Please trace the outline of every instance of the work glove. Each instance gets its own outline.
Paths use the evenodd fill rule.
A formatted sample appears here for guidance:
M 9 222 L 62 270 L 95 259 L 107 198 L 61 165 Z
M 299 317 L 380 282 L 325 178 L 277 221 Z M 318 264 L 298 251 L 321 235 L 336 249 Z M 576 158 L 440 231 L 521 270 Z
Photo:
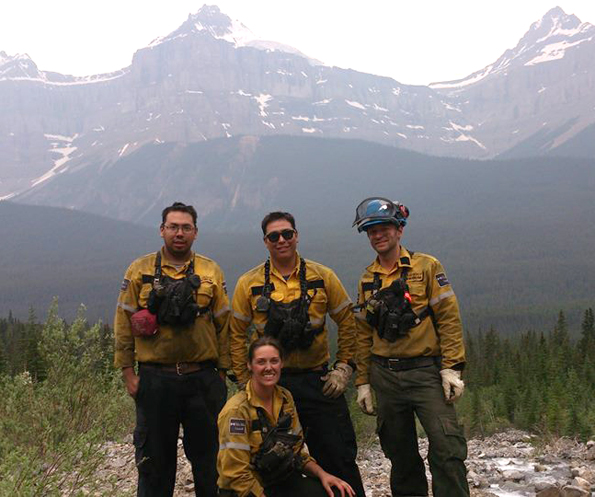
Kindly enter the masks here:
M 345 390 L 353 372 L 353 368 L 347 364 L 341 362 L 336 364 L 335 368 L 331 370 L 325 375 L 321 377 L 321 381 L 325 382 L 322 392 L 326 397 L 336 398 L 343 394 Z
M 439 372 L 442 378 L 442 384 L 446 400 L 449 403 L 454 403 L 462 396 L 465 385 L 461 378 L 461 371 L 450 369 L 443 369 Z
M 365 414 L 372 415 L 376 414 L 373 402 L 373 399 L 370 384 L 364 384 L 357 387 L 357 403 L 361 409 Z

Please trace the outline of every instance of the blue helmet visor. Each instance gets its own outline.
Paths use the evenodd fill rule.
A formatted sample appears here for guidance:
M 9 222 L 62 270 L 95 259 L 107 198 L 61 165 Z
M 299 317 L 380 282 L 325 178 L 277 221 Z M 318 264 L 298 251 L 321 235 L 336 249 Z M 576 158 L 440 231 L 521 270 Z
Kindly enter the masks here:
M 385 223 L 392 223 L 400 226 L 406 224 L 406 218 L 401 209 L 399 204 L 385 198 L 379 197 L 372 197 L 366 199 L 360 203 L 356 209 L 356 216 L 352 226 L 356 226 L 359 232 L 366 230 L 370 225 Z

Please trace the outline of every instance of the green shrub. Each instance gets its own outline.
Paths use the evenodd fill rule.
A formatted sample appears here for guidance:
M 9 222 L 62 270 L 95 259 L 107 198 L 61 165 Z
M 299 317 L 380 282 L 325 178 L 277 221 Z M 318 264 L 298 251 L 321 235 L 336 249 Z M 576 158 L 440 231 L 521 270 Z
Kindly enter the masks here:
M 54 304 L 43 329 L 39 346 L 41 357 L 47 369 L 44 381 L 37 381 L 27 371 L 13 377 L 3 376 L 0 383 L 0 495 L 23 496 L 80 495 L 85 490 L 94 494 L 113 494 L 113 490 L 105 490 L 106 482 L 94 482 L 91 477 L 104 457 L 100 449 L 103 442 L 116 439 L 130 432 L 133 422 L 133 406 L 122 385 L 119 375 L 112 367 L 104 344 L 101 324 L 88 326 L 81 311 L 74 323 L 69 326 L 59 318 Z

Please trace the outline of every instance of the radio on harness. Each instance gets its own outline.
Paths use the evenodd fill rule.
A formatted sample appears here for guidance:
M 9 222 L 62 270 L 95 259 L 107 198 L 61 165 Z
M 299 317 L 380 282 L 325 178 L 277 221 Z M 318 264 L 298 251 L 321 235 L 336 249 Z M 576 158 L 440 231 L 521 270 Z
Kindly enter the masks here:
M 263 409 L 258 406 L 257 410 L 258 418 L 257 426 L 253 425 L 253 429 L 261 428 L 263 441 L 258 451 L 254 454 L 252 462 L 263 482 L 264 486 L 277 484 L 285 480 L 296 469 L 300 469 L 303 464 L 300 456 L 294 453 L 294 447 L 300 440 L 299 436 L 290 433 L 292 419 L 290 414 L 280 413 L 277 425 L 273 427 L 269 422 Z
M 407 335 L 410 329 L 420 324 L 424 319 L 432 314 L 431 307 L 426 307 L 418 316 L 412 308 L 412 301 L 407 282 L 408 266 L 402 269 L 401 277 L 392 282 L 387 288 L 381 289 L 382 284 L 379 273 L 374 273 L 374 280 L 372 284 L 372 296 L 357 308 L 366 310 L 366 321 L 377 331 L 379 338 L 392 342 Z M 413 258 L 413 252 L 410 252 L 410 257 Z
M 277 302 L 271 299 L 271 294 L 273 287 L 270 281 L 270 260 L 266 261 L 264 267 L 265 282 L 261 294 L 256 301 L 256 311 L 267 313 L 267 322 L 264 329 L 264 334 L 278 339 L 285 352 L 290 353 L 297 349 L 307 350 L 312 344 L 316 336 L 323 331 L 323 326 L 313 329 L 308 312 L 313 296 L 308 295 L 309 283 L 306 279 L 306 264 L 304 259 L 300 258 L 299 276 L 300 280 L 300 297 L 288 303 Z M 314 295 L 317 291 L 315 286 Z

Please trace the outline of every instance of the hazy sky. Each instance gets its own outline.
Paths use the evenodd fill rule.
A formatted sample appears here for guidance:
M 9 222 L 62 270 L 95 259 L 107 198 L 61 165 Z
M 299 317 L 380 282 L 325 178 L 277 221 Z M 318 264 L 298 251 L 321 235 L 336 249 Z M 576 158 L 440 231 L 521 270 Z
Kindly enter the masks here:
M 595 24 L 595 0 L 365 0 L 219 0 L 208 3 L 218 5 L 224 13 L 239 20 L 262 38 L 292 45 L 308 55 L 329 64 L 392 77 L 405 84 L 422 84 L 461 78 L 491 63 L 507 49 L 514 47 L 533 22 L 539 19 L 550 9 L 558 5 L 568 14 L 574 13 L 581 21 Z M 28 53 L 41 69 L 77 75 L 85 75 L 112 71 L 129 65 L 136 50 L 148 44 L 155 38 L 169 34 L 204 4 L 201 0 L 13 0 L 2 5 L 0 20 L 0 50 L 9 54 Z

